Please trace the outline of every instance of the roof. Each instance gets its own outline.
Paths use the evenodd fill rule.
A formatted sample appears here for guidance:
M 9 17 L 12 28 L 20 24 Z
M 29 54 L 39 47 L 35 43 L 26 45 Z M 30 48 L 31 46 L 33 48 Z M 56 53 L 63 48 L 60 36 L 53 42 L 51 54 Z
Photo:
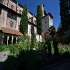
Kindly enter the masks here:
M 17 35 L 24 35 L 22 33 L 17 30 L 12 29 L 10 28 L 2 27 L 1 30 L 5 33 Z
M 43 18 L 47 16 L 48 15 L 52 18 L 53 18 L 52 14 L 50 13 L 49 13 L 47 14 L 43 17 Z

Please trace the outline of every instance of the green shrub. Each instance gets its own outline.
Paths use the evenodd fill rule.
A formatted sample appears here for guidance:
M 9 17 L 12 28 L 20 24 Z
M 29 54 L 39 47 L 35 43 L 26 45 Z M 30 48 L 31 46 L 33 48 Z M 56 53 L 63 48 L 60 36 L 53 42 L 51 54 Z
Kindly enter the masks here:
M 19 41 L 18 44 L 20 45 L 21 48 L 24 48 L 25 50 L 28 49 L 29 50 L 31 48 L 30 37 L 26 35 L 26 36 L 20 36 L 18 37 Z M 22 46 L 22 47 L 21 46 Z
M 13 44 L 15 45 L 10 45 L 10 52 L 11 54 L 16 55 L 19 53 L 19 48 L 20 48 L 19 44 Z
M 19 66 L 19 70 L 36 70 L 45 64 L 45 63 L 42 58 L 42 57 L 38 55 L 36 51 L 30 50 L 31 51 L 27 50 L 25 51 L 21 51 L 19 55 L 18 56 Z
M 61 55 L 67 52 L 69 52 L 70 54 L 70 47 L 68 45 L 64 45 L 60 44 L 58 47 L 59 51 L 60 56 Z
M 0 45 L 0 51 L 10 51 L 10 46 L 8 45 Z
M 0 52 L 4 50 L 4 48 L 1 44 L 0 47 Z
M 9 56 L 7 60 L 4 62 L 3 66 L 3 70 L 18 70 L 18 65 L 19 65 L 17 61 L 17 58 L 13 56 Z

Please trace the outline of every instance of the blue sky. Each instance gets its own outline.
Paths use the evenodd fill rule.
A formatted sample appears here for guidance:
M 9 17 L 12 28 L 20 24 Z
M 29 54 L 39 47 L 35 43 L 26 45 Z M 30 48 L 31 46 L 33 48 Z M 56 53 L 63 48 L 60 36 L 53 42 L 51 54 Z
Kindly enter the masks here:
M 37 5 L 44 4 L 44 6 L 46 13 L 50 13 L 49 12 L 53 15 L 54 18 L 53 19 L 54 26 L 57 28 L 59 26 L 60 20 L 60 11 L 59 0 L 15 0 L 18 1 L 21 5 L 25 6 L 23 5 L 26 4 L 28 9 L 28 11 L 29 9 L 31 13 L 32 12 L 35 16 L 37 13 Z

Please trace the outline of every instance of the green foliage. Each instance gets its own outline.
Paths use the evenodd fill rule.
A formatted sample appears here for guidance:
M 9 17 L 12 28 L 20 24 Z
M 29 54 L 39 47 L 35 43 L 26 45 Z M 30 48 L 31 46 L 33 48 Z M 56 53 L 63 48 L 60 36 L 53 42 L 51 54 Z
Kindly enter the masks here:
M 0 37 L 1 39 L 3 35 L 4 34 L 0 32 Z
M 51 43 L 51 53 L 54 54 L 53 42 L 52 40 Z
M 0 46 L 0 52 L 4 50 L 4 47 L 2 46 Z
M 57 36 L 61 37 L 61 36 L 65 35 L 65 32 L 63 30 L 61 25 L 59 25 L 57 32 Z
M 31 47 L 30 37 L 26 35 L 24 36 L 19 36 L 19 43 L 18 41 L 19 45 L 20 47 L 22 45 L 23 48 L 26 49 L 30 49 Z
M 41 67 L 41 66 L 45 64 L 45 62 L 43 62 L 43 60 L 41 56 L 39 56 L 37 52 L 32 50 L 28 51 L 28 50 L 24 51 L 21 51 L 19 55 L 18 56 L 19 66 L 19 70 L 36 70 Z
M 19 52 L 20 47 L 19 44 L 13 44 L 15 45 L 10 45 L 10 52 L 11 54 L 16 56 Z
M 43 51 L 44 49 L 44 42 L 38 42 L 38 47 L 40 51 Z
M 42 33 L 42 11 L 40 6 L 38 4 L 37 9 L 37 32 L 40 36 Z
M 19 64 L 16 57 L 12 56 L 9 56 L 7 60 L 4 62 L 3 66 L 3 70 L 18 70 L 18 66 Z
M 49 29 L 49 33 L 52 37 L 53 38 L 56 32 L 55 31 L 55 27 L 53 26 L 52 25 Z
M 62 55 L 67 52 L 69 52 L 70 54 L 70 46 L 66 45 L 59 44 L 58 48 L 59 50 L 59 54 Z
M 10 50 L 10 46 L 8 45 L 0 45 L 0 52 L 3 51 L 9 51 Z
M 69 16 L 69 11 L 68 0 L 60 0 L 60 10 L 61 22 L 62 27 L 65 32 L 68 30 L 69 24 L 69 19 L 70 21 Z
M 25 3 L 23 10 L 21 19 L 20 24 L 20 31 L 24 34 L 28 33 L 27 32 L 28 26 L 28 21 L 27 12 L 27 8 Z
M 20 51 L 19 55 L 17 57 L 11 56 L 9 56 L 7 60 L 4 62 L 3 66 L 3 70 L 39 70 L 39 68 L 43 67 L 46 63 L 47 61 L 48 63 L 48 60 L 45 62 L 42 56 L 39 55 L 36 51 L 30 50 L 24 50 L 26 51 L 22 50 L 24 51 Z

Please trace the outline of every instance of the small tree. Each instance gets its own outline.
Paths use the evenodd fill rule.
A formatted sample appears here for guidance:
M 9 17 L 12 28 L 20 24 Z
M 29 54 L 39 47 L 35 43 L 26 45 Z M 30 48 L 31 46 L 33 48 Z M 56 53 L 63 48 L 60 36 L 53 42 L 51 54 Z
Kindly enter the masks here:
M 42 11 L 40 6 L 38 4 L 37 9 L 37 33 L 39 34 L 39 38 L 40 40 L 40 36 L 42 33 Z
M 20 27 L 20 31 L 24 34 L 26 34 L 28 29 L 28 19 L 27 14 L 27 10 L 26 3 L 23 8 L 22 17 L 21 16 Z
M 55 31 L 55 27 L 53 26 L 52 25 L 49 29 L 49 33 L 52 37 L 53 38 L 56 32 Z

